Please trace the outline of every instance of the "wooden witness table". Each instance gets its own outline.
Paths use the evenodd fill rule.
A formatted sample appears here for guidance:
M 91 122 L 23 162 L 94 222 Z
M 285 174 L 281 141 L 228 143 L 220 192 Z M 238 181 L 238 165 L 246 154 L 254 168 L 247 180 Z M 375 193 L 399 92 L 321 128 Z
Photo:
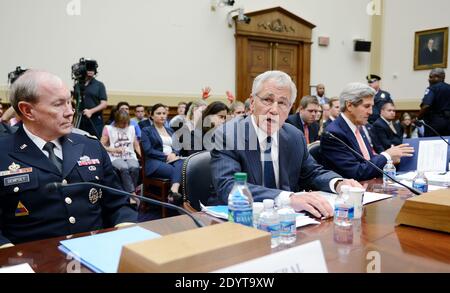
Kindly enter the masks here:
M 379 260 L 381 272 L 450 272 L 450 234 L 404 226 L 395 226 L 395 219 L 405 199 L 410 196 L 409 190 L 393 188 L 388 191 L 382 189 L 381 180 L 371 180 L 367 190 L 394 194 L 393 198 L 366 205 L 362 219 L 354 224 L 352 230 L 342 230 L 335 227 L 331 219 L 322 221 L 321 225 L 311 225 L 297 229 L 297 241 L 290 247 L 317 240 L 321 241 L 327 265 L 329 272 L 366 272 L 373 269 L 372 264 Z M 28 262 L 35 272 L 53 272 L 64 273 L 72 270 L 73 261 L 57 249 L 60 241 L 67 237 L 59 237 L 26 243 L 0 250 L 0 267 Z M 196 228 L 193 222 L 185 215 L 140 223 L 138 225 L 163 235 Z M 219 221 L 199 212 L 200 219 L 208 224 L 213 224 Z M 81 266 L 81 272 L 91 272 L 88 268 Z M 286 246 L 280 246 L 272 251 L 275 252 L 286 248 Z M 92 233 L 82 233 L 72 237 L 86 236 Z M 110 231 L 115 229 L 108 229 L 102 231 Z

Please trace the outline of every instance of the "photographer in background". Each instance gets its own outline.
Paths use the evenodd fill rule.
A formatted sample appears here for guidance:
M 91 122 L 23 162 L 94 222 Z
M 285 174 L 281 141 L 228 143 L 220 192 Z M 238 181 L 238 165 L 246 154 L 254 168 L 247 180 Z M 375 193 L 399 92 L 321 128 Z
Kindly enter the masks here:
M 96 61 L 82 58 L 80 59 L 79 68 L 85 65 L 86 74 L 82 71 L 78 80 L 82 89 L 80 105 L 78 105 L 79 114 L 82 115 L 79 128 L 86 131 L 100 139 L 103 129 L 104 124 L 103 121 L 102 112 L 107 106 L 107 96 L 105 87 L 103 83 L 95 79 L 98 65 Z M 73 73 L 76 78 L 78 74 Z M 74 72 L 74 67 L 71 68 Z

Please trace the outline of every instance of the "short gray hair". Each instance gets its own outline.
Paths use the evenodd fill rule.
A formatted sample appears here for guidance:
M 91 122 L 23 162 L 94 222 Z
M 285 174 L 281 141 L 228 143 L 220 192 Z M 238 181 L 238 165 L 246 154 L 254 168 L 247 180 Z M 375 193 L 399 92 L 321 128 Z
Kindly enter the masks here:
M 18 114 L 21 115 L 18 105 L 21 101 L 32 103 L 37 103 L 39 98 L 42 94 L 42 86 L 49 84 L 53 82 L 62 83 L 60 78 L 48 72 L 30 69 L 23 74 L 12 84 L 9 96 L 9 98 L 11 105 Z
M 434 75 L 439 77 L 443 79 L 445 79 L 445 70 L 441 68 L 435 68 L 431 70 L 430 75 Z
M 295 100 L 297 95 L 297 91 L 296 86 L 289 75 L 284 72 L 280 71 L 266 71 L 256 77 L 253 83 L 252 90 L 252 96 L 258 94 L 262 87 L 263 83 L 269 80 L 274 80 L 278 86 L 289 87 L 291 94 L 290 100 L 291 106 Z
M 371 96 L 372 98 L 376 94 L 375 90 L 369 86 L 365 84 L 357 82 L 347 84 L 340 95 L 340 109 L 343 113 L 346 109 L 346 102 L 350 102 L 352 104 L 356 106 L 362 103 L 363 98 Z

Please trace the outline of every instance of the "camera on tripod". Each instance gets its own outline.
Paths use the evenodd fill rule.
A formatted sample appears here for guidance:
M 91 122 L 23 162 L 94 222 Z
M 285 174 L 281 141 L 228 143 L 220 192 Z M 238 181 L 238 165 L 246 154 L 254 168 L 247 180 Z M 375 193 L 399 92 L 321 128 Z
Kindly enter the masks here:
M 11 86 L 15 81 L 16 79 L 20 77 L 23 73 L 27 71 L 29 69 L 23 69 L 19 66 L 17 66 L 15 70 L 15 71 L 8 73 L 8 82 Z
M 96 75 L 97 73 L 98 64 L 96 60 L 84 58 L 80 58 L 79 63 L 72 65 L 72 79 L 76 80 L 77 81 L 85 81 L 87 76 L 87 72 L 90 71 L 94 71 Z

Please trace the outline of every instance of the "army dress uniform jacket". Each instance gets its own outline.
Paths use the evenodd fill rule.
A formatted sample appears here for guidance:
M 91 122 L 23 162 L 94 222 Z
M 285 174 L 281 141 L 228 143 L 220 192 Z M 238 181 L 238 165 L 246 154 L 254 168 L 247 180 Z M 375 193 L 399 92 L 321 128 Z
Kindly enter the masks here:
M 87 186 L 77 187 L 73 186 L 51 191 L 46 188 L 46 184 L 54 182 L 72 183 L 83 182 L 92 182 L 116 188 L 120 188 L 118 181 L 107 153 L 98 140 L 72 133 L 61 139 L 63 158 L 62 174 L 50 160 L 35 144 L 27 135 L 21 125 L 17 132 L 11 136 L 0 137 L 0 245 L 10 242 L 17 243 L 95 230 L 110 227 L 123 222 L 136 222 L 137 214 L 129 204 L 129 198 L 125 196 L 108 192 L 95 187 Z

